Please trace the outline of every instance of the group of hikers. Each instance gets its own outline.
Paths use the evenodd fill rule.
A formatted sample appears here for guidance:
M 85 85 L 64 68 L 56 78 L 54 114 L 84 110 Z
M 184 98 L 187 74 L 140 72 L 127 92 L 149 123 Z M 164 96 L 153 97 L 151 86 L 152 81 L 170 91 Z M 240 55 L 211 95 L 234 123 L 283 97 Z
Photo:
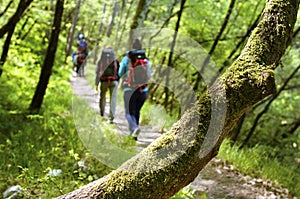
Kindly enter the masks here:
M 112 46 L 106 46 L 102 51 L 96 65 L 96 71 L 95 86 L 97 91 L 100 91 L 100 99 L 99 101 L 100 115 L 105 117 L 106 95 L 108 91 L 110 97 L 109 102 L 110 102 L 108 118 L 110 123 L 113 123 L 115 117 L 117 102 L 117 96 L 119 85 L 119 80 L 123 78 L 122 86 L 124 93 L 123 97 L 124 101 L 125 117 L 128 123 L 128 128 L 132 137 L 136 140 L 141 130 L 139 126 L 140 116 L 140 111 L 148 95 L 148 81 L 151 75 L 150 63 L 146 56 L 146 52 L 142 49 L 142 45 L 140 39 L 135 39 L 132 45 L 132 49 L 126 52 L 126 54 L 122 59 L 120 63 Z

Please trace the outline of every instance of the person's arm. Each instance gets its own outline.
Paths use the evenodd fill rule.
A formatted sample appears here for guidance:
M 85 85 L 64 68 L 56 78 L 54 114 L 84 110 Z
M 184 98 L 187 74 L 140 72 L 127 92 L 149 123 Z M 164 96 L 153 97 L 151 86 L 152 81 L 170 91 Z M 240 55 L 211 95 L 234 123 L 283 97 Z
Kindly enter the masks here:
M 151 64 L 149 60 L 148 61 L 148 68 L 147 66 L 148 72 L 147 70 L 148 74 L 148 78 L 150 79 L 152 77 Z
M 114 60 L 116 61 L 117 73 L 117 79 L 119 82 L 120 76 L 119 71 L 120 67 L 120 63 L 118 59 Z
M 118 73 L 120 78 L 125 75 L 128 69 L 128 61 L 129 61 L 127 56 L 125 56 L 122 60 L 120 64 L 120 67 Z
M 99 74 L 100 70 L 100 59 L 97 63 L 96 68 L 96 73 L 95 84 L 96 89 L 97 91 L 98 87 L 100 80 Z

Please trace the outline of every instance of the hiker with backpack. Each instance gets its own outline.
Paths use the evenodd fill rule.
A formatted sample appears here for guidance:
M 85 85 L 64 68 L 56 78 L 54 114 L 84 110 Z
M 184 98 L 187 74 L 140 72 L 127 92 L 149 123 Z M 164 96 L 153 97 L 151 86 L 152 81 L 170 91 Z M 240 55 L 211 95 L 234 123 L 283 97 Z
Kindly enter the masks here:
M 133 44 L 132 50 L 128 51 L 126 56 L 122 60 L 120 64 L 119 73 L 119 77 L 124 76 L 124 81 L 123 86 L 124 96 L 125 116 L 127 120 L 130 134 L 136 141 L 140 131 L 139 123 L 140 115 L 140 111 L 143 105 L 147 98 L 148 94 L 148 89 L 147 85 L 148 81 L 151 76 L 150 63 L 145 54 L 145 50 L 142 50 L 142 45 L 140 40 L 136 39 Z
M 112 48 L 111 46 L 107 46 L 106 48 L 102 50 L 100 58 L 97 64 L 96 73 L 96 78 L 95 82 L 96 90 L 98 90 L 98 86 L 101 81 L 100 90 L 100 99 L 99 103 L 100 113 L 101 116 L 104 116 L 105 111 L 106 99 L 106 93 L 109 89 L 110 97 L 110 103 L 109 120 L 112 124 L 115 117 L 115 113 L 117 101 L 118 82 L 119 78 L 118 72 L 119 68 L 119 62 L 116 58 L 116 56 L 115 52 Z
M 72 58 L 74 65 L 74 69 L 76 66 L 76 72 L 78 76 L 84 76 L 84 67 L 85 67 L 88 55 L 88 44 L 83 33 L 79 33 L 77 36 L 76 40 L 77 46 L 77 52 L 73 52 L 72 57 Z

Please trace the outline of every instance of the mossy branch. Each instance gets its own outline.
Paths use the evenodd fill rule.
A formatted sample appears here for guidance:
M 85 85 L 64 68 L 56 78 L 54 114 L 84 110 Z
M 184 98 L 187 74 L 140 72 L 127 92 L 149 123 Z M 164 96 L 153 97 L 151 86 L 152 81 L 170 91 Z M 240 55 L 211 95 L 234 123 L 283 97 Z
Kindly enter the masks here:
M 274 70 L 290 42 L 297 15 L 299 0 L 268 0 L 260 22 L 252 34 L 244 50 L 240 56 L 190 110 L 186 112 L 178 122 L 173 126 L 171 130 L 140 153 L 125 163 L 119 168 L 108 175 L 82 188 L 59 198 L 140 198 L 166 199 L 173 195 L 182 188 L 192 182 L 205 165 L 217 154 L 220 144 L 229 133 L 243 113 L 265 97 L 275 92 Z

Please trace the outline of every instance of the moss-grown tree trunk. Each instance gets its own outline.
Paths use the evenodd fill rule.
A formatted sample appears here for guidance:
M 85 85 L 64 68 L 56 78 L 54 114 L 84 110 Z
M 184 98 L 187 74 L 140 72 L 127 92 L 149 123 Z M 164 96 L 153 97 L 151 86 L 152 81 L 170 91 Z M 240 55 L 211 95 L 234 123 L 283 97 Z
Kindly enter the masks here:
M 106 176 L 66 195 L 57 198 L 105 198 L 109 199 L 116 198 L 141 198 L 166 199 L 173 195 L 185 186 L 192 182 L 205 165 L 218 153 L 219 146 L 242 115 L 255 104 L 267 96 L 275 92 L 274 70 L 276 67 L 290 42 L 297 15 L 299 0 L 269 0 L 266 5 L 261 20 L 252 33 L 245 48 L 239 57 L 213 85 L 207 91 L 192 108 L 188 110 L 169 132 L 154 142 L 140 153 Z

